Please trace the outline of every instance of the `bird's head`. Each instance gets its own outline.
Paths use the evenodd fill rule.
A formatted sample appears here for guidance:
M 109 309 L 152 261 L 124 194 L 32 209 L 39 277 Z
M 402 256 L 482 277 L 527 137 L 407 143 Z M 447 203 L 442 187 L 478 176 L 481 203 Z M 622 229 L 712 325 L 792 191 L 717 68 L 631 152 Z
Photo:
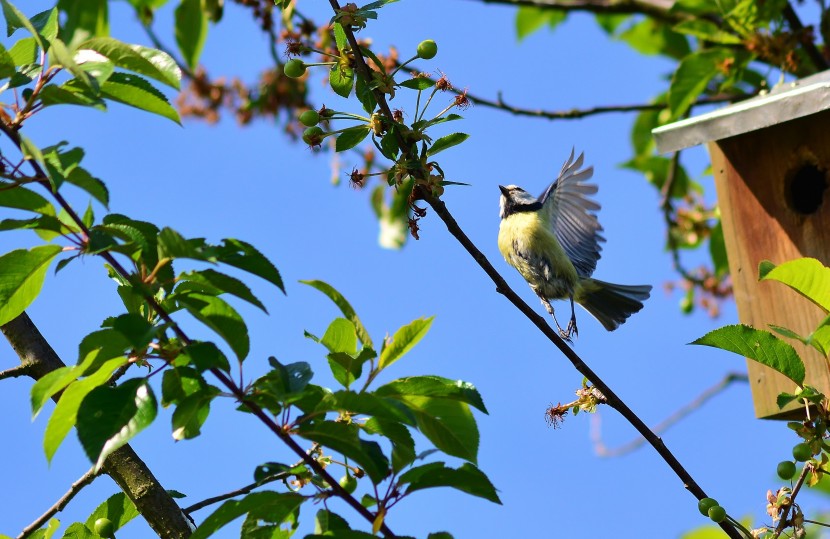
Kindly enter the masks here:
M 501 186 L 500 184 L 499 188 L 501 192 L 500 203 L 500 217 L 503 219 L 514 213 L 525 211 L 537 211 L 541 208 L 541 204 L 535 197 L 516 185 Z

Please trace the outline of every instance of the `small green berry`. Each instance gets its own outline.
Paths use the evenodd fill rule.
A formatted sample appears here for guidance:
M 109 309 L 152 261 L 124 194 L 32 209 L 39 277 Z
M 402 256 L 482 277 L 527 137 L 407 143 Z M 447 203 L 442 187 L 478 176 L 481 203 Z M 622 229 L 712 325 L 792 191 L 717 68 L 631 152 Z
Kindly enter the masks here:
M 778 464 L 777 469 L 777 475 L 783 480 L 789 480 L 793 478 L 796 472 L 796 468 L 795 464 L 791 461 L 783 461 Z
M 793 447 L 792 453 L 795 460 L 801 462 L 805 462 L 812 457 L 812 450 L 808 444 L 804 443 L 799 443 Z
M 339 481 L 340 486 L 350 494 L 356 490 L 358 482 L 356 478 L 351 475 L 347 473 L 342 477 Z
M 708 516 L 708 512 L 711 507 L 718 506 L 718 502 L 714 499 L 710 498 L 704 498 L 698 501 L 698 508 L 700 512 L 703 516 Z
M 318 126 L 308 127 L 308 128 L 304 130 L 302 139 L 306 143 L 313 147 L 321 145 L 322 141 L 324 137 L 324 133 L 322 129 Z
M 709 518 L 716 523 L 721 523 L 726 517 L 726 512 L 724 508 L 718 505 L 716 505 L 709 508 L 708 513 Z
M 94 532 L 98 535 L 104 538 L 110 539 L 115 537 L 115 528 L 113 523 L 110 519 L 106 518 L 100 518 L 95 521 L 94 526 Z
M 308 127 L 314 126 L 318 124 L 320 120 L 320 116 L 318 112 L 314 110 L 308 110 L 300 114 L 299 119 L 302 124 Z
M 306 65 L 302 60 L 298 59 L 290 59 L 284 66 L 284 72 L 286 76 L 293 78 L 298 78 L 302 76 L 306 71 Z
M 437 45 L 434 40 L 425 40 L 420 43 L 417 48 L 417 54 L 420 58 L 429 60 L 435 57 L 437 53 Z

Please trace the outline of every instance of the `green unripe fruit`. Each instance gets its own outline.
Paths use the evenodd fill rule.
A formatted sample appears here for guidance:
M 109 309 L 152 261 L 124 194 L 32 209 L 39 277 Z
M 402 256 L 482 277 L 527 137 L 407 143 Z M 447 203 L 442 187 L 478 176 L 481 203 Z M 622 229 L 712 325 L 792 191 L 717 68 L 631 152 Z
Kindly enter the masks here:
M 812 451 L 809 445 L 805 443 L 799 443 L 793 447 L 792 453 L 795 460 L 801 462 L 805 462 L 812 457 Z
M 698 508 L 700 512 L 703 516 L 708 516 L 708 512 L 711 507 L 718 506 L 718 502 L 711 498 L 702 498 L 698 503 Z
M 417 50 L 417 54 L 419 58 L 426 59 L 431 59 L 435 57 L 437 53 L 437 45 L 434 40 L 424 40 L 418 45 Z
M 293 78 L 298 78 L 302 76 L 306 71 L 306 66 L 302 60 L 298 59 L 290 59 L 284 66 L 284 72 L 286 76 Z
M 777 475 L 783 480 L 788 480 L 792 479 L 796 472 L 796 468 L 795 464 L 791 461 L 783 461 L 778 464 L 777 469 Z
M 115 538 L 115 528 L 113 523 L 110 519 L 106 518 L 100 518 L 95 521 L 94 526 L 94 532 L 98 535 L 105 538 Z
M 318 126 L 314 126 L 308 128 L 304 130 L 302 140 L 311 146 L 319 146 L 322 142 L 324 133 L 322 129 Z
M 345 474 L 339 481 L 340 486 L 350 494 L 356 490 L 358 482 L 356 478 L 349 474 Z
M 726 512 L 724 508 L 718 505 L 709 508 L 708 515 L 711 520 L 716 523 L 721 523 L 726 517 Z
M 314 110 L 308 110 L 300 114 L 299 119 L 302 124 L 308 127 L 314 126 L 318 124 L 320 120 L 320 116 L 318 112 Z

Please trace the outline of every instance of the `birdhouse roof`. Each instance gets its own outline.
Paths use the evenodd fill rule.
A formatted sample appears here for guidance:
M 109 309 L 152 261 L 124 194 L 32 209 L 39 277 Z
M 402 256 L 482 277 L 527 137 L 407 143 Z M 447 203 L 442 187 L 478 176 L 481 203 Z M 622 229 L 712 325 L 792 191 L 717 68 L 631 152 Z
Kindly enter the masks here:
M 667 153 L 676 151 L 714 140 L 719 140 L 768 127 L 813 114 L 830 108 L 830 71 L 825 71 L 803 79 L 782 84 L 767 92 L 746 100 L 701 115 L 658 127 L 652 131 L 658 152 Z

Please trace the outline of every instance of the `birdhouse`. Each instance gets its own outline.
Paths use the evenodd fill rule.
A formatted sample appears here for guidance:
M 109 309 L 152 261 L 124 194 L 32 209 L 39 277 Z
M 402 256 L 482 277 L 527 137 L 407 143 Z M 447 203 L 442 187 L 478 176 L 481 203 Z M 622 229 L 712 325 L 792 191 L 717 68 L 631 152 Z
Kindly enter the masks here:
M 826 193 L 830 180 L 830 70 L 807 78 L 781 86 L 766 94 L 705 114 L 658 128 L 653 131 L 658 151 L 665 154 L 703 143 L 708 144 L 735 298 L 740 321 L 759 329 L 767 329 L 769 324 L 786 327 L 802 335 L 811 334 L 825 315 L 820 309 L 789 288 L 779 283 L 758 281 L 758 264 L 765 259 L 777 264 L 801 257 L 812 257 L 830 266 L 830 196 Z M 762 418 L 803 418 L 803 408 L 793 406 L 780 410 L 775 401 L 780 393 L 794 391 L 793 382 L 766 366 L 748 360 L 748 370 L 756 416 Z M 830 369 L 824 357 L 812 348 L 789 340 L 804 360 L 806 371 L 805 383 L 830 395 Z

